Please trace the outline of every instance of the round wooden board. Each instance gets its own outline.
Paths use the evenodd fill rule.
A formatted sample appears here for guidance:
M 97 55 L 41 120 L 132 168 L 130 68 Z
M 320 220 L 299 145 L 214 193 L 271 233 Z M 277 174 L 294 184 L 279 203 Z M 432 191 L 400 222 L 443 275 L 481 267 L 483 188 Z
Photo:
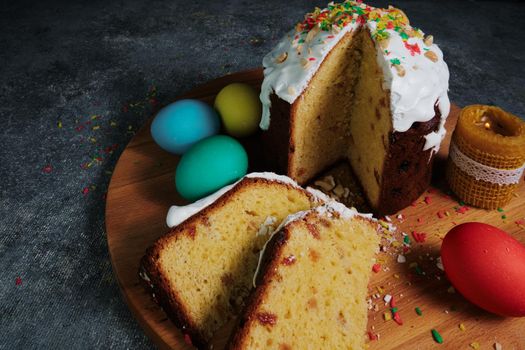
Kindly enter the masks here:
M 397 263 L 393 248 L 377 256 L 384 269 L 378 273 L 372 274 L 369 286 L 370 295 L 378 293 L 380 297 L 371 299 L 379 311 L 369 310 L 368 330 L 380 335 L 379 339 L 369 343 L 371 349 L 422 349 L 433 348 L 437 345 L 431 337 L 431 329 L 436 328 L 445 339 L 440 348 L 467 349 L 472 342 L 479 342 L 483 349 L 491 349 L 494 342 L 502 343 L 504 349 L 525 349 L 525 318 L 517 319 L 494 316 L 468 303 L 458 294 L 449 292 L 450 285 L 435 265 L 435 260 L 438 256 L 442 237 L 456 224 L 469 221 L 479 221 L 489 223 L 504 229 L 525 244 L 524 230 L 514 223 L 525 216 L 525 186 L 521 184 L 518 194 L 505 209 L 504 213 L 476 209 L 472 208 L 463 214 L 456 212 L 453 207 L 458 205 L 457 201 L 443 193 L 447 190 L 441 180 L 443 162 L 438 161 L 435 166 L 436 180 L 432 188 L 410 207 L 400 211 L 406 219 L 400 220 L 392 218 L 398 229 L 396 236 L 400 242 L 399 232 L 426 232 L 428 237 L 424 243 L 418 244 L 412 239 L 411 252 L 406 253 L 407 262 L 403 264 Z M 106 210 L 106 228 L 112 264 L 123 295 L 135 317 L 157 346 L 168 349 L 190 349 L 183 337 L 140 284 L 137 273 L 140 260 L 148 246 L 167 231 L 165 216 L 170 205 L 187 203 L 175 192 L 174 171 L 179 158 L 162 150 L 155 144 L 150 135 L 151 118 L 139 131 L 123 152 L 114 171 L 108 191 Z M 195 89 L 180 98 L 200 99 L 211 104 L 215 96 L 222 87 L 233 82 L 244 82 L 259 88 L 262 78 L 262 71 L 258 69 L 230 75 L 214 80 Z M 401 327 L 393 321 L 384 321 L 382 314 L 389 311 L 382 298 L 386 294 L 392 294 L 397 300 L 397 306 L 404 323 Z M 459 108 L 453 105 L 446 129 L 451 130 L 457 119 Z M 229 333 L 224 330 L 219 332 L 214 342 L 219 349 Z M 439 157 L 445 159 L 450 139 L 449 133 L 440 150 Z M 437 216 L 438 211 L 448 211 L 450 215 L 443 218 Z M 423 316 L 419 316 L 413 311 L 417 305 L 423 310 Z M 425 274 L 420 276 L 415 271 L 415 262 Z M 459 330 L 459 323 L 465 324 L 466 331 Z M 431 198 L 428 205 L 424 200 L 425 196 Z M 506 221 L 501 218 L 502 214 L 506 215 Z

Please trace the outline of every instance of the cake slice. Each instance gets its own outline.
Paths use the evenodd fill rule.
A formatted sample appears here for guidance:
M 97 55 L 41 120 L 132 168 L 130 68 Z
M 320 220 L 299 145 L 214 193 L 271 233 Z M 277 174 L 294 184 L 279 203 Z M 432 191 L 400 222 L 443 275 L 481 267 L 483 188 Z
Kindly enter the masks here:
M 160 239 L 148 250 L 142 260 L 140 275 L 150 289 L 157 301 L 171 319 L 184 333 L 190 337 L 193 344 L 199 347 L 205 347 L 217 330 L 237 315 L 252 287 L 252 280 L 258 261 L 259 253 L 269 236 L 282 220 L 292 213 L 311 208 L 319 204 L 319 199 L 310 192 L 301 188 L 289 178 L 271 173 L 251 173 L 235 184 L 226 188 L 211 196 L 186 207 L 171 207 L 167 222 L 170 226 L 176 225 L 170 232 Z
M 229 349 L 364 349 L 367 320 L 366 296 L 368 283 L 374 256 L 379 244 L 378 225 L 367 216 L 359 214 L 336 202 L 331 203 L 291 216 L 266 246 L 257 278 L 257 287 L 252 294 L 229 345 Z

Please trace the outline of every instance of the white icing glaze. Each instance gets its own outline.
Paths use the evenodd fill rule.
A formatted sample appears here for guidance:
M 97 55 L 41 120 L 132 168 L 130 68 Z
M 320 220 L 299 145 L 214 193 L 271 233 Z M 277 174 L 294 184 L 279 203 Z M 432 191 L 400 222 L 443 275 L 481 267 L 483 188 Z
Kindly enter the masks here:
M 187 219 L 208 206 L 213 203 L 224 194 L 233 188 L 238 182 L 224 187 L 216 192 L 193 203 L 183 206 L 178 206 L 174 205 L 169 208 L 166 220 L 167 226 L 171 228 L 178 225 Z
M 242 178 L 235 183 L 226 186 L 216 192 L 193 203 L 183 206 L 172 205 L 169 209 L 166 220 L 167 226 L 171 228 L 178 225 L 198 212 L 212 204 L 242 180 Z M 242 177 L 251 178 L 262 178 L 287 184 L 302 189 L 295 181 L 288 177 L 283 175 L 279 175 L 271 172 L 253 172 Z M 311 189 L 306 190 L 311 193 L 318 202 L 323 202 L 323 199 L 319 195 L 318 191 Z
M 432 149 L 436 153 L 446 132 L 444 124 L 450 109 L 450 104 L 447 93 L 448 89 L 449 72 L 441 51 L 436 44 L 425 45 L 423 38 L 412 36 L 405 42 L 409 45 L 417 45 L 417 50 L 411 53 L 399 33 L 392 29 L 385 29 L 389 36 L 387 43 L 383 48 L 375 39 L 378 64 L 382 67 L 384 79 L 383 88 L 391 92 L 390 103 L 392 114 L 392 123 L 394 131 L 405 132 L 416 122 L 427 122 L 435 116 L 434 107 L 437 101 L 441 117 L 438 131 L 427 134 L 424 150 Z M 270 97 L 273 92 L 280 98 L 291 104 L 300 96 L 326 56 L 348 31 L 354 30 L 362 25 L 355 21 L 347 24 L 341 29 L 334 26 L 328 30 L 320 30 L 318 25 L 311 29 L 304 43 L 298 44 L 297 38 L 300 33 L 295 29 L 289 32 L 263 60 L 264 74 L 260 97 L 263 105 L 263 113 L 260 126 L 263 130 L 268 129 L 270 122 Z M 376 31 L 378 22 L 369 19 L 365 25 L 372 34 Z M 425 55 L 428 51 L 435 55 L 433 61 Z M 397 70 L 401 66 L 405 74 L 401 76 Z M 413 29 L 409 24 L 404 27 L 408 31 Z M 399 60 L 398 68 L 391 60 Z M 368 5 L 361 4 L 362 9 Z
M 322 215 L 330 215 L 336 211 L 341 217 L 345 219 L 349 219 L 355 216 L 360 216 L 364 218 L 375 221 L 377 220 L 373 218 L 373 214 L 367 213 L 360 213 L 354 208 L 348 208 L 343 204 L 334 200 L 332 200 L 320 206 L 314 208 L 315 211 Z
M 307 191 L 314 196 L 317 200 L 317 201 L 321 203 L 333 201 L 333 199 L 321 191 L 317 189 L 311 187 L 307 187 L 306 190 Z

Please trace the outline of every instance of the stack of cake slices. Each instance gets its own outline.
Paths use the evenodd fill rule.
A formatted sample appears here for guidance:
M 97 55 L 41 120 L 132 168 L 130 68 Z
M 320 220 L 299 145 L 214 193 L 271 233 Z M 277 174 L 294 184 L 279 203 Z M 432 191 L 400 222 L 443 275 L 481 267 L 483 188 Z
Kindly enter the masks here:
M 340 348 L 363 349 L 367 318 L 366 298 L 369 275 L 379 240 L 377 233 L 378 225 L 371 216 L 358 213 L 312 189 L 303 189 L 289 178 L 271 173 L 250 173 L 236 183 L 223 189 L 217 193 L 186 207 L 171 207 L 167 220 L 172 229 L 148 249 L 141 263 L 140 276 L 155 299 L 175 324 L 199 348 L 207 348 L 217 330 L 238 318 L 228 346 L 232 349 L 275 348 L 279 349 L 306 348 Z

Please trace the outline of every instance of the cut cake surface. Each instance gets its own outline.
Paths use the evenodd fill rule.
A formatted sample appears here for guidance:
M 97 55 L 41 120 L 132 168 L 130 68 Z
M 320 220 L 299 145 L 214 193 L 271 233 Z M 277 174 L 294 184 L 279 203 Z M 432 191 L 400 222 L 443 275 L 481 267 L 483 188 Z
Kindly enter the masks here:
M 257 287 L 252 293 L 229 345 L 229 349 L 364 349 L 367 318 L 366 298 L 368 282 L 375 253 L 378 249 L 379 239 L 377 232 L 377 223 L 346 208 L 339 210 L 342 206 L 338 203 L 336 208 L 328 204 L 298 214 L 272 237 L 265 249 L 257 279 Z

